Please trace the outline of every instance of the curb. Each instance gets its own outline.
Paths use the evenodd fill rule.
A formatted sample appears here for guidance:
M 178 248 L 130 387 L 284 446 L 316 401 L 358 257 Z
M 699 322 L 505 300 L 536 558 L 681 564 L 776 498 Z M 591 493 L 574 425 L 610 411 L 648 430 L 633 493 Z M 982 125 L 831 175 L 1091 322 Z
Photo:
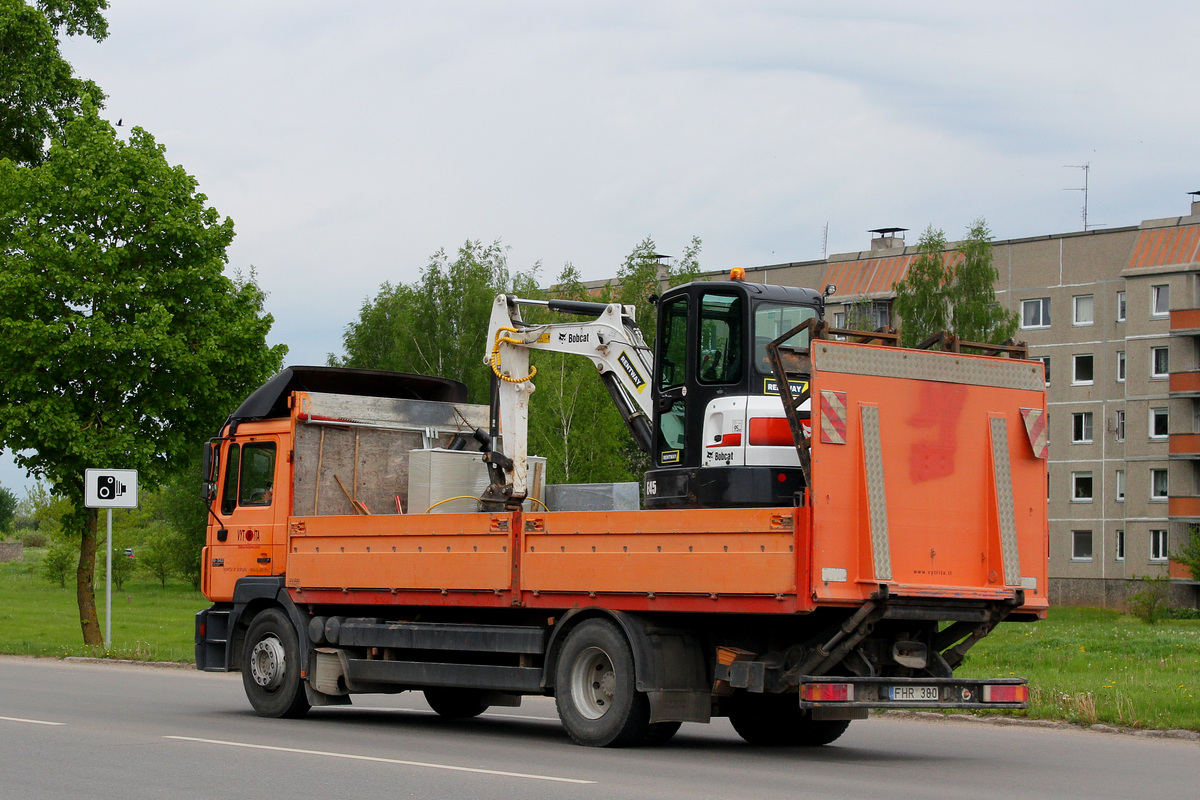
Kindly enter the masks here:
M 1124 735 L 1147 738 L 1172 739 L 1196 742 L 1200 742 L 1200 732 L 1180 729 L 1165 730 L 1153 729 L 1139 729 L 1097 724 L 1088 725 L 1054 720 L 1011 717 L 976 716 L 965 714 L 953 714 L 927 711 L 885 710 L 878 712 L 878 716 L 885 717 L 916 719 L 928 721 L 953 722 L 1065 730 L 1089 731 L 1096 733 Z M 876 716 L 873 709 L 872 716 Z

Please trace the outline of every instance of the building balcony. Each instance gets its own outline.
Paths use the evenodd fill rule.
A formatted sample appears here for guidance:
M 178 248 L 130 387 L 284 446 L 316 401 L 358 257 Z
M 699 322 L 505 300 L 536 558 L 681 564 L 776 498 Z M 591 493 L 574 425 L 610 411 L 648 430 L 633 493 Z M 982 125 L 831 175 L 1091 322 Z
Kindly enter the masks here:
M 1169 392 L 1171 396 L 1182 397 L 1200 397 L 1200 370 L 1183 371 L 1171 372 L 1169 376 Z
M 1185 309 L 1169 311 L 1169 320 L 1170 334 L 1174 336 L 1200 336 L 1200 309 Z
M 1169 438 L 1168 452 L 1171 459 L 1187 460 L 1200 459 L 1200 434 L 1171 434 Z
M 1170 496 L 1168 502 L 1168 515 L 1172 521 L 1185 521 L 1200 522 L 1200 496 Z

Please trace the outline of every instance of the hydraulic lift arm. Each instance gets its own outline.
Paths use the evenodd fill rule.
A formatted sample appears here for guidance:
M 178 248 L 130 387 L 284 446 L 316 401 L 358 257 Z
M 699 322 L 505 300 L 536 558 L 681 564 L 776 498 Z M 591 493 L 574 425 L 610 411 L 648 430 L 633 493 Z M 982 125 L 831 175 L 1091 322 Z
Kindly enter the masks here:
M 650 382 L 654 374 L 651 354 L 635 321 L 634 306 L 562 300 L 528 300 L 509 295 L 498 295 L 493 305 L 484 360 L 493 373 L 492 412 L 492 450 L 487 456 L 493 484 L 483 502 L 515 506 L 525 499 L 527 490 L 527 451 L 529 396 L 533 393 L 536 369 L 529 364 L 530 349 L 576 354 L 591 359 L 639 447 L 648 452 L 653 438 Z M 520 306 L 540 306 L 559 313 L 595 316 L 595 320 L 534 325 L 523 322 Z

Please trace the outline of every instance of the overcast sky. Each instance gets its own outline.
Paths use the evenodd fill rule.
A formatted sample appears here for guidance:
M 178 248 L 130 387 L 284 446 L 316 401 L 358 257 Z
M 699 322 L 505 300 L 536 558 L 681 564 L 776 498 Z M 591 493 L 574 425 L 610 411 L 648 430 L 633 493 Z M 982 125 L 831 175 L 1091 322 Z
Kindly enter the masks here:
M 984 216 L 999 239 L 1081 230 L 1083 173 L 1063 166 L 1090 163 L 1089 223 L 1116 227 L 1188 212 L 1188 191 L 1200 190 L 1198 2 L 803 2 L 796 0 L 717 2 L 304 2 L 111 0 L 108 40 L 69 39 L 63 50 L 80 75 L 96 80 L 108 96 L 106 116 L 146 128 L 196 179 L 213 207 L 236 222 L 229 270 L 254 268 L 276 322 L 270 340 L 290 346 L 289 364 L 318 364 L 340 349 L 342 329 L 383 282 L 412 282 L 437 249 L 452 251 L 467 239 L 503 240 L 512 269 L 541 264 L 545 284 L 569 261 L 588 279 L 609 277 L 638 241 L 652 235 L 661 253 L 678 254 L 693 234 L 702 238 L 701 267 L 712 269 L 806 260 L 867 248 L 872 227 L 908 227 L 910 243 L 930 224 L 959 239 L 973 219 Z M 23 474 L 3 461 L 0 484 L 22 488 Z

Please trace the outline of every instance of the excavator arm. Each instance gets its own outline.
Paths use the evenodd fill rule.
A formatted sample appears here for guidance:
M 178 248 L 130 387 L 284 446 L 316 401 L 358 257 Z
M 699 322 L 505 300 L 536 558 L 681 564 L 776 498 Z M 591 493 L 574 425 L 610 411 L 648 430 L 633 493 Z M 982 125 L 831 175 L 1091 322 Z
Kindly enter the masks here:
M 648 452 L 653 438 L 650 382 L 653 376 L 652 356 L 635 321 L 634 306 L 562 300 L 528 300 L 509 295 L 498 295 L 493 304 L 484 360 L 493 374 L 491 452 L 486 456 L 492 476 L 492 483 L 484 504 L 515 506 L 525 499 L 527 488 L 527 452 L 529 397 L 535 390 L 536 368 L 529 364 L 529 350 L 541 350 L 580 355 L 592 361 L 639 447 Z M 563 314 L 594 316 L 590 321 L 528 324 L 521 318 L 521 306 L 538 306 Z

